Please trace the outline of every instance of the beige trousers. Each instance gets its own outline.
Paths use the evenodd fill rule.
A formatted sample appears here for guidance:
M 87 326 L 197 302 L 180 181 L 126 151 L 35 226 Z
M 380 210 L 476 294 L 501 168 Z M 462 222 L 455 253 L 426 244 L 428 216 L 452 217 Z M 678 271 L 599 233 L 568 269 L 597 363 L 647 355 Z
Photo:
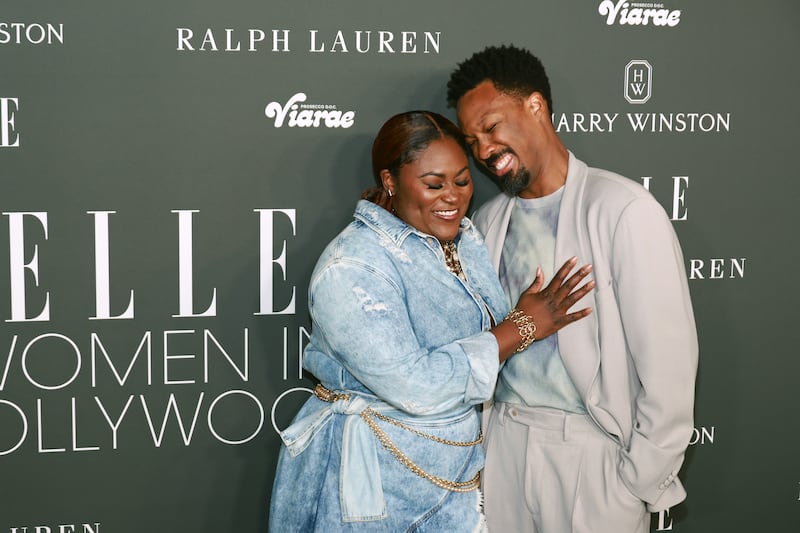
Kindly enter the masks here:
M 588 415 L 577 415 L 551 409 L 523 407 L 500 403 L 493 406 L 489 419 L 485 440 L 487 459 L 483 477 L 483 488 L 485 496 L 485 512 L 490 533 L 645 533 L 649 532 L 650 516 L 643 501 L 632 495 L 618 475 L 620 446 L 600 430 Z

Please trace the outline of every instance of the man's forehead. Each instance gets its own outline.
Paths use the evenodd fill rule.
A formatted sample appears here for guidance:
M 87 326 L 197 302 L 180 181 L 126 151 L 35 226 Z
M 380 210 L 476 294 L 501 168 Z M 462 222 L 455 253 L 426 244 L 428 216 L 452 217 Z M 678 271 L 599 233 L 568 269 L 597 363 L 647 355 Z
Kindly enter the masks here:
M 474 88 L 470 93 L 465 94 L 459 101 L 457 107 L 457 114 L 459 122 L 463 127 L 467 121 L 472 125 L 480 126 L 485 122 L 490 115 L 500 112 L 502 107 L 508 104 L 507 97 L 503 99 L 503 94 L 496 91 L 485 91 L 475 92 Z

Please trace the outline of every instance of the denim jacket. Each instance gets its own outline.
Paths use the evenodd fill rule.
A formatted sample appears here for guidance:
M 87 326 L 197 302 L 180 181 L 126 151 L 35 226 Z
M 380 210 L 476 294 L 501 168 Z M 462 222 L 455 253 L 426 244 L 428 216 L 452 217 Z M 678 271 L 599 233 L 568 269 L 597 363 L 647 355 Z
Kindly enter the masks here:
M 469 441 L 478 437 L 479 421 L 474 406 L 492 397 L 498 371 L 498 344 L 488 328 L 505 317 L 508 307 L 481 236 L 469 219 L 463 219 L 457 241 L 458 253 L 467 283 L 447 270 L 442 249 L 436 238 L 418 231 L 375 204 L 362 199 L 357 206 L 353 221 L 324 250 L 312 275 L 308 294 L 313 333 L 304 353 L 304 366 L 327 388 L 338 393 L 350 393 L 350 400 L 327 403 L 311 396 L 293 422 L 281 435 L 284 443 L 274 489 L 271 517 L 303 514 L 297 507 L 297 490 L 314 492 L 308 500 L 319 502 L 311 512 L 317 521 L 338 522 L 359 522 L 384 519 L 403 520 L 386 526 L 388 531 L 398 531 L 424 516 L 447 496 L 445 491 L 405 469 L 380 443 L 359 415 L 367 406 L 394 419 L 449 440 Z M 449 479 L 470 478 L 484 465 L 481 446 L 460 449 L 429 440 L 386 423 L 381 426 L 404 453 L 420 465 L 426 461 L 432 474 Z M 289 486 L 289 464 L 311 454 L 299 462 L 306 477 L 321 478 L 303 487 Z M 326 475 L 309 469 L 332 469 L 338 496 L 327 511 L 324 490 Z M 416 485 L 411 501 L 392 503 L 395 488 Z M 281 505 L 281 490 L 294 495 Z M 393 506 L 408 517 L 391 517 Z M 283 504 L 292 506 L 291 510 L 281 510 Z

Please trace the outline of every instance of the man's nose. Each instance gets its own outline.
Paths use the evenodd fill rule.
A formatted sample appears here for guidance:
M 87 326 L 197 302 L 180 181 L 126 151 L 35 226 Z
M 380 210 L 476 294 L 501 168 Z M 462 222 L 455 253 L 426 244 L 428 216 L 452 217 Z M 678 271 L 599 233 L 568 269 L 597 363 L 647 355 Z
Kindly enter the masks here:
M 480 161 L 485 163 L 487 159 L 496 153 L 496 147 L 491 142 L 485 141 L 476 141 L 476 146 L 475 155 Z

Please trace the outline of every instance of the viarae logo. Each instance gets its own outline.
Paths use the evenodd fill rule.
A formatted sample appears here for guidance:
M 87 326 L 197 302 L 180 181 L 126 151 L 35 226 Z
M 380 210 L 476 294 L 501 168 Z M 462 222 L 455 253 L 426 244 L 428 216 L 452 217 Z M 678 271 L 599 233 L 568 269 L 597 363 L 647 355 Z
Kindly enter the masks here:
M 610 26 L 614 24 L 635 26 L 642 25 L 665 26 L 674 27 L 680 23 L 681 10 L 667 10 L 662 3 L 630 2 L 626 0 L 619 0 L 615 2 L 611 0 L 604 0 L 599 4 L 598 13 L 606 17 L 606 24 Z
M 317 128 L 321 126 L 329 128 L 350 128 L 354 123 L 355 111 L 339 111 L 336 105 L 326 104 L 306 104 L 307 95 L 301 91 L 292 96 L 285 104 L 275 101 L 269 103 L 265 108 L 265 116 L 274 120 L 274 125 L 277 129 L 283 126 L 304 128 L 311 127 Z

